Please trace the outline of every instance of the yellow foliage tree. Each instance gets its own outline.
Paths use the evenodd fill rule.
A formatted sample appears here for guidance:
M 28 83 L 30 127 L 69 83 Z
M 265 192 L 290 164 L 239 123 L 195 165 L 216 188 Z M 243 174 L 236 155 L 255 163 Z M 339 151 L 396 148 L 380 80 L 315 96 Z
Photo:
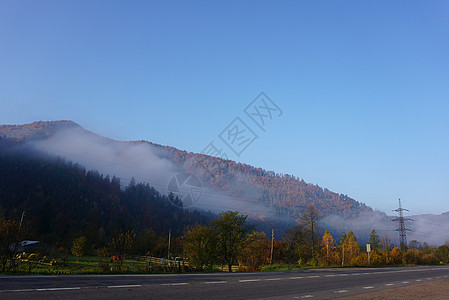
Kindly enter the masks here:
M 328 230 L 326 230 L 324 235 L 323 236 L 321 246 L 321 252 L 322 256 L 326 258 L 326 262 L 327 266 L 333 265 L 335 262 L 335 252 L 336 248 L 334 243 L 334 239 Z
M 391 263 L 395 265 L 403 264 L 404 262 L 404 255 L 400 248 L 398 247 L 394 247 L 390 254 L 391 262 Z
M 355 236 L 352 231 L 349 231 L 346 240 L 347 238 L 347 261 L 351 263 L 356 263 L 352 261 L 352 260 L 356 258 L 360 252 L 360 247 Z
M 384 256 L 382 251 L 377 249 L 375 249 L 371 251 L 370 256 L 370 261 L 372 265 L 382 265 L 386 264 L 385 256 Z

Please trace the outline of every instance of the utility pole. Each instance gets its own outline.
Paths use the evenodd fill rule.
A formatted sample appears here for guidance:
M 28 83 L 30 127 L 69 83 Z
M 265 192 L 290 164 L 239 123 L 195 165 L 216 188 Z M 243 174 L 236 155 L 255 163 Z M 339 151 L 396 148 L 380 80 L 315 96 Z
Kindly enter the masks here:
M 408 229 L 406 229 L 405 225 L 405 221 L 413 221 L 412 219 L 408 218 L 404 218 L 403 213 L 403 211 L 409 211 L 408 209 L 402 208 L 401 204 L 401 200 L 399 198 L 399 205 L 398 209 L 394 210 L 394 211 L 398 212 L 398 217 L 391 221 L 398 222 L 398 228 L 395 230 L 399 232 L 400 246 L 401 250 L 405 250 L 407 247 L 406 231 L 411 231 Z
M 272 263 L 273 256 L 274 244 L 274 239 L 275 229 L 273 226 L 272 231 L 271 247 L 270 262 L 270 266 Z
M 312 256 L 314 262 L 315 260 L 315 243 L 314 226 L 314 222 L 312 219 L 311 226 L 312 242 Z
M 19 227 L 21 230 L 23 222 L 26 211 L 24 210 L 22 213 Z
M 19 244 L 20 240 L 21 232 L 23 224 L 24 217 L 26 212 L 24 209 L 21 216 L 21 219 L 19 225 L 19 229 L 17 233 L 17 241 Z
M 168 256 L 167 254 L 168 264 L 170 259 L 170 254 L 171 238 L 171 229 L 169 229 L 168 244 Z

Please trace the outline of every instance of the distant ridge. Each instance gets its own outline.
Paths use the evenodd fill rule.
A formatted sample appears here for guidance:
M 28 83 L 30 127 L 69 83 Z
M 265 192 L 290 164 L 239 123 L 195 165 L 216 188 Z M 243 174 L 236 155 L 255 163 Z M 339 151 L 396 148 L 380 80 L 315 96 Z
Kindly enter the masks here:
M 48 138 L 54 135 L 57 131 L 62 129 L 77 128 L 83 128 L 78 124 L 69 120 L 61 120 L 57 121 L 37 121 L 32 123 L 20 125 L 0 125 L 0 137 L 13 138 L 17 140 L 30 140 L 43 139 Z

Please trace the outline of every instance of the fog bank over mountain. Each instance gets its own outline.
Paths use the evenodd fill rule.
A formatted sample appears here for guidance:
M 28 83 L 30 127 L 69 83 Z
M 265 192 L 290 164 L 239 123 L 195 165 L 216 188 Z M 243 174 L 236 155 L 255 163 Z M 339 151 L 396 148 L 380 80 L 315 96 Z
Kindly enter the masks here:
M 237 210 L 255 219 L 295 224 L 308 205 L 314 204 L 323 216 L 321 223 L 324 228 L 331 228 L 337 233 L 351 230 L 364 240 L 373 228 L 383 237 L 388 235 L 393 241 L 397 240 L 396 223 L 384 213 L 373 209 L 343 194 L 338 194 L 316 185 L 307 183 L 295 176 L 280 174 L 228 160 L 179 150 L 168 146 L 162 146 L 144 141 L 129 142 L 117 141 L 97 135 L 70 121 L 57 121 L 55 122 L 36 122 L 31 124 L 0 126 L 0 136 L 16 139 L 31 145 L 36 149 L 52 155 L 60 156 L 91 169 L 95 169 L 106 175 L 120 177 L 123 188 L 134 177 L 137 182 L 147 182 L 161 193 L 166 195 L 169 191 L 169 183 L 180 174 L 192 174 L 199 180 L 199 186 L 180 186 L 180 197 L 195 190 L 200 195 L 192 207 L 217 213 L 224 210 Z M 449 239 L 446 234 L 449 230 L 449 218 L 447 213 L 439 216 L 431 215 L 414 216 L 415 222 L 406 225 L 413 231 L 408 232 L 408 241 L 414 239 L 431 244 L 442 244 Z

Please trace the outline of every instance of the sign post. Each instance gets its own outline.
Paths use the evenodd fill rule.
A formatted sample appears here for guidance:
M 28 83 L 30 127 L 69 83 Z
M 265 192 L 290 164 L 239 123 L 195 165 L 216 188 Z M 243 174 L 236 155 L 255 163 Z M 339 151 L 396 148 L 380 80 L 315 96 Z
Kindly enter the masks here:
M 368 242 L 368 244 L 366 244 L 366 248 L 368 255 L 368 263 L 370 266 L 370 258 L 371 246 Z

